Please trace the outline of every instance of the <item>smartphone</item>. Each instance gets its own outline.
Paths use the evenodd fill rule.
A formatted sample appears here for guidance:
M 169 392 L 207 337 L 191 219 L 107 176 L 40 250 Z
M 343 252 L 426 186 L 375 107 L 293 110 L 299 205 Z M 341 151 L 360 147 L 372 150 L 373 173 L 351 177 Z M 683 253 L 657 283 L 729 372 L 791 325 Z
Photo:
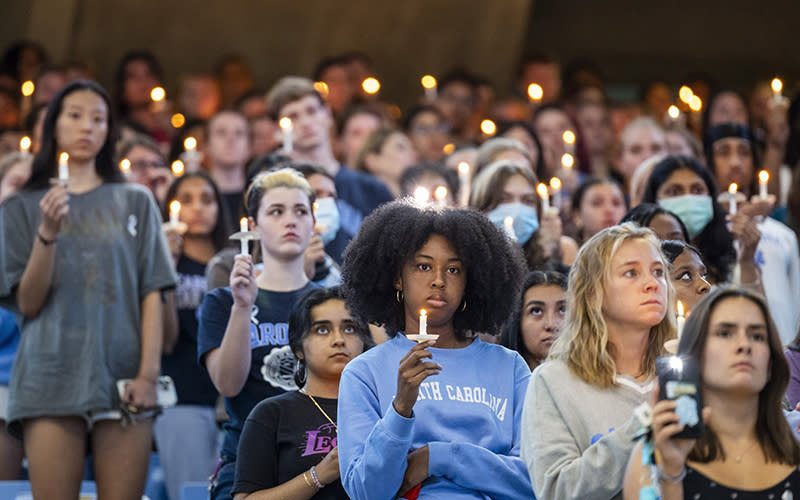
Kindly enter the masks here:
M 168 376 L 160 376 L 157 381 L 156 385 L 157 393 L 157 404 L 163 408 L 171 407 L 177 405 L 177 393 L 172 379 Z M 120 400 L 122 400 L 126 386 L 132 379 L 122 379 L 117 381 L 117 389 L 119 394 Z
M 680 419 L 680 423 L 685 426 L 683 430 L 672 437 L 695 439 L 701 436 L 703 431 L 702 410 L 702 400 L 700 391 L 699 372 L 697 360 L 686 356 L 667 356 L 656 359 L 656 371 L 659 381 L 659 399 L 677 400 L 676 412 Z

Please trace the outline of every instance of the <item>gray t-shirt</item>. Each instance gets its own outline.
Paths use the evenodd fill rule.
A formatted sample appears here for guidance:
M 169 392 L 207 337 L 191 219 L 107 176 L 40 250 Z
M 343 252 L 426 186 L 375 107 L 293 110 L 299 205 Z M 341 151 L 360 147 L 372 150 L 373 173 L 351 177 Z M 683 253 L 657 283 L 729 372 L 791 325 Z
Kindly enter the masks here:
M 107 183 L 85 193 L 69 195 L 69 211 L 56 243 L 51 289 L 38 316 L 23 320 L 21 326 L 22 336 L 10 385 L 9 422 L 44 415 L 84 415 L 91 411 L 107 411 L 117 407 L 116 380 L 134 377 L 138 373 L 141 351 L 141 300 L 150 292 L 175 286 L 176 277 L 156 205 L 148 191 L 135 184 Z M 16 309 L 16 290 L 28 261 L 41 219 L 39 204 L 46 190 L 19 193 L 6 200 L 0 207 L 0 304 Z

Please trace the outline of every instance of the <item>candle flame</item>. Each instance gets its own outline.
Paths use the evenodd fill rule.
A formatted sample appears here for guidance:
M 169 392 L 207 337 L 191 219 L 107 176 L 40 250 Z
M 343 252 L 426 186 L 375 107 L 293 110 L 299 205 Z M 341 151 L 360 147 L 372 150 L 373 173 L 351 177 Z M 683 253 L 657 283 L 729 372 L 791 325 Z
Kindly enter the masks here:
M 486 135 L 491 136 L 495 134 L 497 129 L 496 124 L 492 120 L 488 119 L 481 120 L 480 127 L 481 131 Z
M 171 125 L 176 129 L 181 127 L 185 124 L 186 120 L 184 115 L 180 113 L 177 113 L 173 114 L 170 120 Z
M 729 194 L 734 195 L 736 194 L 738 190 L 738 187 L 737 183 L 731 183 L 729 186 L 728 190 Z
M 189 136 L 184 141 L 184 148 L 187 150 L 194 150 L 197 146 L 197 141 L 195 137 Z
M 417 186 L 413 192 L 413 196 L 416 201 L 421 204 L 426 203 L 430 200 L 430 191 L 426 188 L 421 186 Z
M 151 90 L 150 95 L 152 101 L 157 102 L 163 101 L 165 99 L 166 95 L 165 89 L 159 86 L 156 86 Z
M 685 314 L 685 310 L 682 301 L 678 300 L 676 303 L 677 315 L 680 316 L 684 316 Z
M 178 200 L 173 200 L 169 205 L 169 209 L 171 214 L 179 214 L 181 209 L 181 204 Z
M 575 133 L 571 130 L 565 130 L 562 135 L 563 142 L 566 144 L 570 145 L 575 144 L 576 138 Z
M 437 82 L 436 78 L 431 75 L 425 74 L 421 79 L 421 85 L 426 89 L 431 89 L 436 88 L 437 84 Z
M 671 356 L 669 362 L 670 368 L 676 371 L 682 371 L 683 369 L 683 362 L 681 358 L 677 356 Z
M 697 96 L 695 95 L 690 98 L 689 102 L 689 106 L 692 111 L 699 112 L 702 108 L 702 104 L 703 106 L 702 100 Z
M 424 309 L 420 309 L 420 318 L 426 318 L 427 316 L 427 311 Z
M 120 170 L 124 172 L 125 172 L 129 171 L 131 167 L 131 163 L 129 159 L 127 158 L 123 158 L 120 162 Z
M 319 204 L 316 200 L 313 204 L 313 211 L 315 215 L 318 209 Z
M 184 163 L 180 160 L 175 160 L 171 165 L 171 170 L 174 175 L 179 177 L 183 175 L 185 168 Z
M 32 142 L 30 138 L 31 137 L 25 136 L 20 139 L 20 144 L 19 142 L 20 148 L 21 150 L 26 152 L 30 149 Z
M 761 170 L 758 175 L 759 181 L 761 183 L 765 184 L 768 182 L 769 178 L 769 173 L 765 170 Z
M 69 159 L 69 154 L 65 152 L 62 152 L 59 157 L 59 161 L 62 162 L 67 162 Z
M 776 77 L 771 82 L 771 88 L 774 93 L 778 94 L 782 91 L 783 85 L 782 80 Z
M 291 118 L 287 117 L 282 117 L 279 121 L 279 125 L 281 129 L 285 130 L 290 129 L 294 126 L 293 125 Z
M 564 153 L 566 154 L 562 155 L 561 162 L 563 167 L 569 169 L 573 167 L 575 161 L 574 156 L 568 153 Z
M 458 169 L 459 173 L 466 174 L 470 173 L 470 165 L 466 162 L 461 161 L 458 165 Z
M 35 90 L 35 86 L 33 81 L 28 80 L 28 81 L 23 82 L 21 86 L 21 92 L 24 97 L 29 97 L 33 94 Z
M 536 83 L 531 83 L 527 88 L 527 92 L 530 99 L 534 101 L 540 101 L 543 97 L 543 90 L 541 86 Z
M 550 187 L 552 191 L 556 192 L 560 190 L 562 186 L 562 184 L 561 180 L 557 177 L 554 177 L 549 180 Z
M 446 199 L 448 195 L 448 189 L 444 186 L 439 186 L 434 189 L 434 198 L 438 201 L 442 201 Z
M 246 217 L 242 217 L 240 220 L 240 227 L 243 231 L 247 231 L 248 225 L 248 218 Z
M 547 185 L 543 183 L 539 183 L 536 188 L 538 195 L 542 198 L 548 198 L 549 196 Z
M 381 84 L 376 78 L 372 77 L 367 77 L 369 78 L 364 79 L 362 83 L 362 88 L 364 92 L 370 95 L 374 95 L 380 90 Z
M 447 143 L 443 148 L 443 152 L 447 155 L 452 154 L 455 150 L 455 145 L 452 143 Z
M 690 100 L 695 95 L 690 87 L 684 85 L 680 87 L 679 92 L 679 97 L 682 102 L 689 104 Z
M 326 98 L 329 92 L 328 84 L 323 81 L 318 81 L 313 83 L 313 85 L 316 91 L 321 94 L 323 98 Z
M 673 105 L 671 105 L 668 109 L 668 114 L 672 119 L 676 119 L 680 116 L 680 112 L 677 106 Z

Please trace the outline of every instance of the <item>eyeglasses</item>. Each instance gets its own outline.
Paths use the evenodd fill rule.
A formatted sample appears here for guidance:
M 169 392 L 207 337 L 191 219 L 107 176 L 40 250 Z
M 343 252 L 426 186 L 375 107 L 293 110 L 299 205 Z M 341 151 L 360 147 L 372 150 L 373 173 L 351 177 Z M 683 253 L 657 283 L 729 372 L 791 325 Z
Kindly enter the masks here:
M 165 168 L 166 164 L 162 161 L 150 161 L 150 162 L 142 160 L 131 161 L 131 168 L 137 170 L 142 170 L 150 168 Z

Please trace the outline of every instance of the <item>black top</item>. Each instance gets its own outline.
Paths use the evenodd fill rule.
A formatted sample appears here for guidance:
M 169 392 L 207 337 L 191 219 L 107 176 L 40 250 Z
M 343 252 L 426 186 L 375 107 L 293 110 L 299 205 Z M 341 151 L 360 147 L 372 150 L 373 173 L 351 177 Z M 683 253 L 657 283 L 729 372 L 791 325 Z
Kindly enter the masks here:
M 710 479 L 698 471 L 687 465 L 687 474 L 683 482 L 685 500 L 720 499 L 753 500 L 784 500 L 791 499 L 800 494 L 800 471 L 796 468 L 785 478 L 771 487 L 761 490 L 739 490 L 727 487 Z
M 248 416 L 243 429 L 239 445 L 234 486 L 231 493 L 250 493 L 275 487 L 288 481 L 317 465 L 337 444 L 336 428 L 328 420 L 307 395 L 295 391 L 272 397 L 259 403 Z M 337 500 L 348 498 L 342 486 L 341 481 L 337 480 L 321 489 L 312 498 L 316 500 L 326 499 Z M 313 398 L 335 423 L 337 411 L 337 399 Z

